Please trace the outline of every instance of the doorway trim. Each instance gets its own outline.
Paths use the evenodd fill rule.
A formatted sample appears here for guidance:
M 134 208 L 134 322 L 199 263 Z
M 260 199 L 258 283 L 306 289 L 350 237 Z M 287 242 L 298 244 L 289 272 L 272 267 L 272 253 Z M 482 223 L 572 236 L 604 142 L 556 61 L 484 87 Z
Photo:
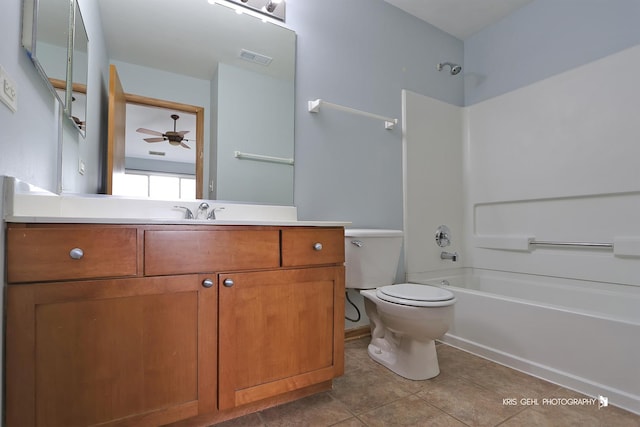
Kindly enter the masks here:
M 127 104 L 132 104 L 169 109 L 188 113 L 195 114 L 196 118 L 196 199 L 203 199 L 203 187 L 204 183 L 203 178 L 204 140 L 204 107 L 197 106 L 153 98 L 133 94 L 125 93 L 125 99 Z

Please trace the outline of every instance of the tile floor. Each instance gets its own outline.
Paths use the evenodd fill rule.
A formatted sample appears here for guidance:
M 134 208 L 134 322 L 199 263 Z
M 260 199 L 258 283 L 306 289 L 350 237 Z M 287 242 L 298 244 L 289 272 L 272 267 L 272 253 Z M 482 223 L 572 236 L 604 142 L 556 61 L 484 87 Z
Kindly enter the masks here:
M 370 359 L 366 350 L 369 341 L 368 337 L 345 343 L 345 375 L 334 380 L 333 390 L 218 424 L 217 427 L 328 426 L 345 427 L 368 426 L 491 426 L 517 427 L 540 426 L 562 427 L 566 426 L 587 427 L 595 426 L 610 427 L 640 427 L 640 416 L 628 412 L 612 406 L 600 409 L 595 405 L 576 406 L 542 405 L 542 398 L 581 398 L 585 396 L 459 350 L 444 344 L 436 346 L 442 373 L 434 379 L 423 381 L 411 381 L 398 376 Z M 523 398 L 538 399 L 538 405 L 523 406 L 519 404 L 514 406 L 503 404 L 505 398 L 512 398 L 519 402 Z

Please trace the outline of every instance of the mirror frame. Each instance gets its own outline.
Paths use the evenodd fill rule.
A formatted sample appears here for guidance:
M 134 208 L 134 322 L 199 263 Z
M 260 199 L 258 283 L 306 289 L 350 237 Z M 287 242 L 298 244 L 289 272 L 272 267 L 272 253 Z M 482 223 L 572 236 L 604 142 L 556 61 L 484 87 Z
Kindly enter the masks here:
M 79 0 L 71 0 L 75 5 L 73 8 L 73 15 L 69 21 L 74 23 L 70 29 L 70 38 L 72 41 L 69 47 L 70 51 L 69 55 L 67 79 L 66 86 L 66 103 L 65 114 L 71 121 L 83 138 L 86 136 L 87 105 L 85 101 L 85 107 L 82 115 L 85 119 L 79 122 L 73 114 L 73 107 L 74 93 L 87 94 L 87 90 L 88 76 L 85 77 L 84 83 L 75 81 L 73 70 L 77 67 L 77 55 L 78 37 L 84 37 L 84 44 L 86 47 L 86 54 L 87 60 L 83 65 L 85 76 L 88 72 L 88 63 L 89 39 L 80 8 Z
M 22 45 L 38 72 L 44 80 L 46 86 L 62 107 L 64 114 L 72 123 L 82 136 L 86 136 L 86 126 L 80 126 L 73 120 L 72 111 L 73 90 L 74 86 L 72 77 L 73 61 L 73 55 L 76 31 L 76 18 L 82 19 L 78 0 L 66 0 L 68 7 L 66 32 L 67 40 L 65 63 L 65 80 L 58 79 L 48 75 L 37 53 L 38 22 L 41 2 L 47 0 L 23 0 L 22 31 Z M 64 96 L 60 96 L 56 89 L 64 90 Z M 84 35 L 88 41 L 85 27 Z M 86 84 L 83 90 L 86 94 Z
M 38 19 L 41 0 L 23 0 L 22 40 L 22 45 L 28 53 L 29 57 L 45 82 L 46 85 L 57 100 L 66 112 L 67 97 L 66 92 L 68 88 L 70 67 L 70 57 L 72 41 L 72 32 L 68 30 L 72 28 L 73 11 L 76 0 L 68 0 L 69 7 L 67 17 L 67 56 L 65 59 L 66 64 L 65 83 L 65 95 L 63 99 L 59 96 L 54 87 L 49 80 L 50 76 L 48 76 L 41 62 L 38 58 L 37 52 Z

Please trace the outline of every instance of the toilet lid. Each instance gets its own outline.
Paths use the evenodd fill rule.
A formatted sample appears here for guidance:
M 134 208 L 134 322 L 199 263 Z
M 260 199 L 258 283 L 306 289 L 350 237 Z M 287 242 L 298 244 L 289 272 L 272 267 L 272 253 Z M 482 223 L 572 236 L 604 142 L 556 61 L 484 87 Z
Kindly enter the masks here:
M 385 286 L 377 289 L 376 294 L 379 298 L 389 302 L 393 302 L 408 305 L 425 306 L 423 305 L 434 306 L 447 305 L 455 301 L 454 294 L 447 290 L 435 286 L 412 284 L 404 283 L 406 284 L 400 284 Z

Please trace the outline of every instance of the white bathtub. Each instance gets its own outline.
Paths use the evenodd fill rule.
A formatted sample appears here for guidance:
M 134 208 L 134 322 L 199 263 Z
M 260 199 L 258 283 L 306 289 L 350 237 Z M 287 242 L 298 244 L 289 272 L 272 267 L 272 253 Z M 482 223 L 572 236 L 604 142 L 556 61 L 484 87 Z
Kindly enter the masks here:
M 609 398 L 610 403 L 640 414 L 640 286 L 634 286 L 474 269 L 460 269 L 453 274 L 437 276 L 430 274 L 408 274 L 410 282 L 441 285 L 443 280 L 450 282 L 445 287 L 453 292 L 457 298 L 454 323 L 442 341 L 497 362 L 594 397 L 601 395 Z

